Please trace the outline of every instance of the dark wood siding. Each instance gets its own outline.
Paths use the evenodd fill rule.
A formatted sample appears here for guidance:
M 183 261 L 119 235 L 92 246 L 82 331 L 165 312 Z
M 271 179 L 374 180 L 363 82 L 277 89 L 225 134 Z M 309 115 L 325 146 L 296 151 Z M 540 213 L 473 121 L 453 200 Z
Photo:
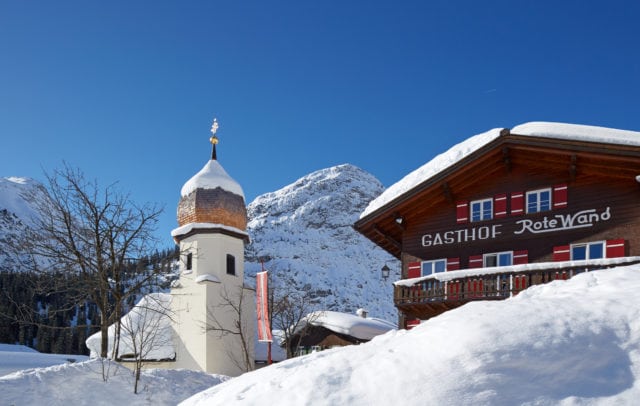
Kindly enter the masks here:
M 574 181 L 569 182 L 567 171 L 562 172 L 528 167 L 515 169 L 510 173 L 470 185 L 457 193 L 457 197 L 464 197 L 466 201 L 504 195 L 512 196 L 523 191 L 566 185 L 566 189 L 554 189 L 554 206 L 559 207 L 545 212 L 513 216 L 510 207 L 508 216 L 486 221 L 460 224 L 459 200 L 454 203 L 439 200 L 436 206 L 427 202 L 423 206 L 430 206 L 429 214 L 421 212 L 422 216 L 408 215 L 411 220 L 402 240 L 403 252 L 422 260 L 459 257 L 461 269 L 469 268 L 469 257 L 495 252 L 528 250 L 528 262 L 553 261 L 553 247 L 579 242 L 619 239 L 626 240 L 626 255 L 640 255 L 640 206 L 637 202 L 640 198 L 640 185 L 633 179 L 609 179 L 605 175 L 597 176 L 591 174 L 576 177 Z M 600 216 L 608 210 L 608 219 L 599 221 L 588 227 L 534 234 L 529 232 L 515 234 L 523 225 L 518 220 L 529 220 L 537 222 L 554 219 L 556 215 L 569 216 L 592 208 Z M 451 233 L 444 234 L 448 231 L 470 230 L 475 228 L 475 239 L 463 237 L 463 242 L 445 243 L 445 235 L 451 239 Z M 494 238 L 479 239 L 480 227 L 485 233 L 495 225 L 500 234 Z M 432 244 L 429 248 L 422 245 L 424 235 L 431 235 Z M 511 204 L 511 199 L 507 199 L 507 207 Z

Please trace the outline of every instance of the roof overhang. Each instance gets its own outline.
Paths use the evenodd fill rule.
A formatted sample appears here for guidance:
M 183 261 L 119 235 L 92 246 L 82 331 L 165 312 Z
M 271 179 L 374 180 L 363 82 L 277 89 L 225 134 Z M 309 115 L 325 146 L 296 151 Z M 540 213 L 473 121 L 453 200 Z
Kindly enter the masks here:
M 421 203 L 421 214 L 428 212 L 428 206 L 446 201 L 452 203 L 456 202 L 456 196 L 464 185 L 479 181 L 484 177 L 509 172 L 512 165 L 565 165 L 569 177 L 574 176 L 577 171 L 586 172 L 590 171 L 604 173 L 608 176 L 636 178 L 640 173 L 640 145 L 600 142 L 581 139 L 565 139 L 543 136 L 513 134 L 507 129 L 503 129 L 498 137 L 480 147 L 460 160 L 418 183 L 415 186 L 362 217 L 353 225 L 356 230 L 399 259 L 402 252 L 402 235 L 411 217 L 409 209 L 419 199 Z

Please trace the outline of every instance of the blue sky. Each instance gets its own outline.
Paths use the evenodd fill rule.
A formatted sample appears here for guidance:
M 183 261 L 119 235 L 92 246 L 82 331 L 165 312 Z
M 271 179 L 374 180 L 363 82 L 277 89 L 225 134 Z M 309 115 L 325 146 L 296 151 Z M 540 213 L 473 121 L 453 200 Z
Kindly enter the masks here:
M 248 204 L 258 195 L 278 189 L 312 171 L 343 163 L 351 163 L 375 175 L 386 187 L 461 140 L 494 127 L 511 127 L 527 121 L 555 121 L 640 130 L 640 1 L 404 1 L 353 1 L 22 1 L 0 2 L 0 176 L 26 176 L 39 179 L 65 161 L 105 185 L 115 181 L 138 202 L 156 202 L 166 207 L 158 232 L 170 246 L 169 231 L 176 226 L 175 211 L 181 186 L 206 163 L 210 153 L 209 131 L 213 117 L 219 118 L 219 161 L 244 188 Z

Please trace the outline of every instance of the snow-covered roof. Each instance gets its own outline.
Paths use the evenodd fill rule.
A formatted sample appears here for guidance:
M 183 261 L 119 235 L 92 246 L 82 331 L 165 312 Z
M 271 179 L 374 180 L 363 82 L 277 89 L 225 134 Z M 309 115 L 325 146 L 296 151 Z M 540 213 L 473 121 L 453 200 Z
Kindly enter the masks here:
M 402 179 L 385 190 L 378 198 L 374 199 L 360 215 L 361 219 L 370 214 L 431 178 L 445 170 L 499 137 L 502 129 L 496 128 L 469 138 L 456 145 L 407 175 Z M 640 132 L 615 129 L 602 127 L 550 122 L 530 122 L 513 127 L 510 133 L 520 135 L 600 143 L 640 146 Z
M 121 333 L 119 345 L 119 357 L 130 355 L 141 355 L 144 360 L 163 360 L 175 358 L 175 350 L 172 333 L 170 311 L 171 295 L 163 293 L 153 293 L 145 296 L 132 308 L 130 312 L 121 318 Z M 92 357 L 97 357 L 101 352 L 101 333 L 97 332 L 86 340 L 86 345 L 90 352 Z M 108 355 L 111 356 L 115 339 L 115 323 L 108 328 Z
M 453 146 L 447 151 L 438 155 L 430 161 L 407 175 L 403 179 L 387 188 L 381 195 L 369 203 L 366 209 L 361 213 L 360 218 L 364 217 L 412 189 L 421 183 L 434 176 L 453 165 L 495 139 L 499 137 L 501 128 L 496 128 L 469 138 L 458 144 Z
M 220 188 L 240 196 L 244 198 L 244 194 L 240 185 L 233 179 L 227 173 L 217 160 L 209 160 L 201 170 L 185 183 L 181 190 L 181 196 L 186 197 L 192 192 L 199 188 L 206 189 L 213 189 Z
M 187 234 L 194 230 L 201 229 L 223 229 L 244 236 L 249 237 L 248 233 L 235 227 L 229 226 L 223 224 L 215 223 L 190 223 L 176 228 L 171 231 L 171 236 L 175 237 Z
M 388 321 L 376 318 L 364 318 L 356 315 L 332 311 L 315 311 L 304 318 L 313 326 L 323 327 L 340 334 L 348 335 L 363 340 L 370 340 L 374 337 L 385 333 L 391 330 L 397 329 L 396 325 Z M 302 328 L 307 324 L 305 320 L 298 328 L 298 330 Z
M 210 282 L 219 283 L 221 282 L 219 278 L 215 275 L 211 274 L 204 274 L 196 277 L 195 280 L 196 283 L 206 282 Z
M 608 128 L 604 127 L 562 123 L 540 122 L 530 122 L 516 126 L 509 131 L 513 134 L 531 136 L 535 136 L 561 139 L 624 145 L 629 145 L 640 146 L 640 132 Z

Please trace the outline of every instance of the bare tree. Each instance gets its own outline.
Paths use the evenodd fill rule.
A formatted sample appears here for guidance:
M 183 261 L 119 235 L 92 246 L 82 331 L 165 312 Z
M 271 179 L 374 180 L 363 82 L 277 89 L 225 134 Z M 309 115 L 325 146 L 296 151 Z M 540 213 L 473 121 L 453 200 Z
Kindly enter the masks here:
M 220 338 L 231 335 L 235 337 L 239 340 L 241 348 L 241 356 L 236 355 L 231 348 L 227 348 L 227 354 L 237 367 L 244 371 L 250 371 L 254 369 L 254 364 L 251 354 L 253 353 L 254 339 L 253 335 L 247 333 L 253 330 L 250 328 L 250 324 L 256 321 L 246 312 L 247 300 L 253 295 L 249 295 L 250 290 L 241 285 L 229 290 L 224 284 L 221 291 L 220 300 L 218 306 L 209 306 L 207 309 L 207 322 L 205 326 L 205 331 L 217 334 Z M 231 315 L 231 323 L 226 323 L 217 315 L 225 312 Z
M 128 273 L 127 263 L 132 258 L 139 258 L 149 252 L 158 243 L 153 234 L 162 209 L 153 204 L 138 205 L 131 200 L 129 195 L 119 192 L 113 184 L 101 189 L 96 180 L 88 181 L 80 170 L 65 165 L 47 176 L 46 192 L 49 198 L 37 203 L 39 217 L 35 221 L 34 226 L 16 246 L 22 258 L 26 253 L 30 258 L 30 265 L 35 272 L 63 275 L 55 280 L 56 286 L 47 288 L 57 290 L 67 289 L 71 280 L 77 292 L 77 304 L 88 299 L 96 304 L 100 314 L 101 348 L 100 357 L 108 357 L 108 326 L 122 316 L 125 301 L 155 281 L 153 273 L 138 272 Z M 65 277 L 73 274 L 74 278 Z
M 118 349 L 117 361 L 134 361 L 134 393 L 138 393 L 138 387 L 141 371 L 146 362 L 175 359 L 175 351 L 173 345 L 171 329 L 172 313 L 170 307 L 170 295 L 157 293 L 147 295 L 129 312 L 123 317 L 120 326 L 121 331 L 120 338 L 121 344 Z
M 320 316 L 321 312 L 313 312 L 314 303 L 309 291 L 303 290 L 295 290 L 289 285 L 285 285 L 274 289 L 271 313 L 272 328 L 282 330 L 284 335 L 284 342 L 288 359 L 294 356 L 292 341 L 294 335 L 304 336 L 310 324 Z

